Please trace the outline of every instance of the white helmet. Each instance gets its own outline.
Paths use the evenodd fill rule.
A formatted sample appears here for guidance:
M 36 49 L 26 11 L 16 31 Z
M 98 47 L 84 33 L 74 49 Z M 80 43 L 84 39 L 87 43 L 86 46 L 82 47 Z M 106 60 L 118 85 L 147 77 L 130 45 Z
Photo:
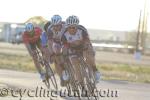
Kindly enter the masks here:
M 31 23 L 27 23 L 25 29 L 27 32 L 30 32 L 34 30 L 34 25 Z
M 69 16 L 66 20 L 66 24 L 69 25 L 78 25 L 79 23 L 79 18 L 77 16 L 71 15 L 73 16 Z
M 61 16 L 57 15 L 54 15 L 51 19 L 51 21 L 52 25 L 56 25 L 61 23 L 62 21 L 62 20 Z

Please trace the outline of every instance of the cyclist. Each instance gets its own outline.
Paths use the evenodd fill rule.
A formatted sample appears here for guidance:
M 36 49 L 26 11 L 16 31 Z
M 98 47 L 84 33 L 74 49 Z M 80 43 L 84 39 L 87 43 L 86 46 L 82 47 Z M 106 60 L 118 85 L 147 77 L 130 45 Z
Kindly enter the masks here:
M 44 30 L 41 35 L 41 42 L 43 54 L 44 58 L 48 61 L 46 62 L 50 62 L 50 53 L 48 49 L 48 43 L 47 45 L 48 40 L 47 33 L 48 28 L 51 24 L 51 23 L 49 20 L 44 26 Z
M 67 27 L 65 33 L 63 34 L 62 41 L 64 46 L 63 48 L 63 52 L 67 52 L 68 48 L 69 49 L 69 53 L 77 53 L 74 51 L 81 50 L 82 50 L 84 58 L 85 58 L 88 65 L 90 65 L 94 73 L 96 81 L 98 81 L 100 78 L 100 72 L 97 70 L 95 62 L 95 53 L 92 46 L 91 42 L 89 38 L 88 32 L 87 32 L 86 28 L 81 25 L 79 25 L 79 19 L 78 17 L 73 15 L 74 16 L 69 16 L 66 20 Z M 71 57 L 70 55 L 70 59 L 72 63 L 75 67 L 75 71 L 77 76 L 76 75 L 77 81 L 78 79 L 80 83 L 81 81 L 81 77 L 80 79 L 81 73 L 78 71 L 80 70 L 78 65 L 79 63 L 77 59 L 77 58 L 72 55 Z
M 63 21 L 62 20 L 61 16 L 57 15 L 53 15 L 51 19 L 51 24 L 48 28 L 47 32 L 46 37 L 48 40 L 47 42 L 50 56 L 51 56 L 51 62 L 53 61 L 55 65 L 56 72 L 57 72 L 59 76 L 61 81 L 61 85 L 64 86 L 64 84 L 63 75 L 66 79 L 64 72 L 64 63 L 61 53 L 61 47 L 62 49 L 61 40 L 62 34 L 64 33 L 65 25 Z M 41 40 L 44 41 L 44 38 Z
M 45 75 L 41 67 L 39 62 L 37 60 L 36 49 L 38 48 L 41 52 L 41 43 L 40 36 L 42 32 L 42 30 L 38 27 L 33 27 L 35 26 L 31 23 L 27 23 L 25 27 L 25 30 L 22 37 L 23 39 L 23 41 L 28 51 L 34 62 L 36 68 L 39 73 L 42 80 L 43 81 L 45 81 Z

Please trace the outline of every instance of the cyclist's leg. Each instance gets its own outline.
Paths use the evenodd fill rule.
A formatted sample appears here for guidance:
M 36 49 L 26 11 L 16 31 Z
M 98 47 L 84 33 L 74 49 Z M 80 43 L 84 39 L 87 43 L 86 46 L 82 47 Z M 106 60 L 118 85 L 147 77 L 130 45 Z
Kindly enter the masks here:
M 52 55 L 54 53 L 53 50 L 53 43 L 55 43 L 51 40 L 48 40 L 48 46 L 47 44 L 50 55 Z
M 52 63 L 51 59 L 50 58 L 51 56 L 47 47 L 43 48 L 42 48 L 41 52 L 42 50 L 42 55 L 45 61 L 49 63 L 49 62 Z
M 36 49 L 39 49 L 42 54 L 43 57 L 43 53 L 41 47 L 41 40 L 39 39 L 35 45 L 34 49 L 36 52 Z M 40 63 L 37 61 L 38 66 L 39 64 L 38 68 L 37 68 L 41 74 L 42 72 L 43 74 L 42 66 L 40 66 Z M 37 54 L 35 59 L 37 60 Z
M 55 68 L 58 75 L 61 76 L 62 74 L 62 72 L 64 68 L 63 67 L 65 66 L 63 66 L 61 57 L 57 56 L 55 58 Z
M 92 46 L 90 45 L 89 45 L 87 50 L 84 51 L 83 54 L 85 58 L 87 63 L 93 71 L 94 72 L 96 81 L 98 81 L 100 78 L 100 74 L 97 68 L 96 69 L 95 56 L 95 51 L 94 51 Z
M 42 69 L 40 64 L 37 59 L 38 58 L 36 53 L 37 45 L 38 44 L 31 44 L 31 48 L 33 53 L 32 58 L 35 66 L 37 70 L 40 75 L 41 78 L 44 82 L 45 78 L 45 73 Z
M 80 69 L 81 70 L 80 68 L 80 64 L 78 58 L 74 56 L 70 56 L 70 60 L 72 64 L 75 71 L 75 77 L 77 81 L 82 82 L 82 81 L 81 75 L 82 77 L 81 73 Z
M 38 49 L 41 51 L 42 55 L 42 56 L 46 62 L 48 62 L 52 63 L 50 59 L 50 53 L 48 47 L 41 47 L 41 42 L 38 42 L 37 45 Z
M 95 62 L 95 51 L 94 51 L 92 46 L 90 44 L 87 49 L 84 51 L 83 50 L 83 55 L 85 58 L 87 63 L 91 68 L 92 66 L 92 68 L 94 72 L 97 71 L 96 65 Z
M 63 77 L 64 76 L 65 77 L 63 73 L 64 73 L 64 63 L 61 55 L 57 56 L 55 56 L 55 69 L 58 75 L 59 75 L 60 81 L 61 86 L 65 86 L 66 84 L 64 83 L 66 83 Z M 67 78 L 67 80 L 68 80 L 68 79 Z
M 52 48 L 54 53 L 55 53 L 55 69 L 60 78 L 61 82 L 61 85 L 64 86 L 63 83 L 63 78 L 62 80 L 63 74 L 64 69 L 65 71 L 64 66 L 64 61 L 63 57 L 61 53 L 61 44 L 57 43 L 53 43 L 53 44 Z

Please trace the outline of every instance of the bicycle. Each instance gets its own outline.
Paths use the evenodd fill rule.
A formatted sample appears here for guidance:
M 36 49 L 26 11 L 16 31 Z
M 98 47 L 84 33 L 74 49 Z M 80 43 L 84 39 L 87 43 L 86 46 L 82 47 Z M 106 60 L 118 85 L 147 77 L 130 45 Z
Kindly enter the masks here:
M 78 96 L 78 99 L 81 100 L 80 93 L 80 89 L 78 84 L 75 78 L 75 71 L 69 59 L 69 55 L 66 55 L 62 54 L 65 61 L 64 65 L 65 64 L 64 68 L 65 66 L 66 73 L 70 74 L 69 75 L 69 79 L 67 83 L 66 87 L 68 91 L 68 93 L 71 93 L 74 92 L 72 93 L 76 92 Z
M 49 62 L 46 61 L 46 58 L 45 60 L 42 54 L 43 53 L 38 52 L 40 51 L 36 49 L 37 59 L 40 64 L 40 65 L 44 67 L 46 72 L 45 75 L 46 80 L 44 82 L 46 86 L 48 89 L 53 88 L 51 87 L 50 86 L 51 83 L 55 89 L 58 90 L 58 84 L 57 86 L 56 78 L 54 72 L 51 67 L 49 63 Z M 49 76 L 49 74 L 50 74 L 50 75 Z M 50 82 L 50 80 L 51 80 L 51 81 Z
M 75 55 L 79 61 L 80 65 L 79 67 L 80 67 L 81 78 L 82 82 L 80 84 L 79 82 L 77 86 L 79 86 L 80 90 L 80 91 L 84 91 L 82 90 L 85 89 L 86 95 L 88 99 L 89 100 L 91 100 L 91 97 L 93 97 L 96 99 L 94 100 L 98 100 L 98 98 L 96 95 L 95 97 L 94 90 L 97 90 L 96 85 L 94 74 L 90 66 L 86 63 L 85 58 L 84 58 L 82 53 L 82 49 L 78 50 L 75 50 L 78 52 L 67 54 L 70 56 Z M 70 78 L 73 79 L 75 78 Z

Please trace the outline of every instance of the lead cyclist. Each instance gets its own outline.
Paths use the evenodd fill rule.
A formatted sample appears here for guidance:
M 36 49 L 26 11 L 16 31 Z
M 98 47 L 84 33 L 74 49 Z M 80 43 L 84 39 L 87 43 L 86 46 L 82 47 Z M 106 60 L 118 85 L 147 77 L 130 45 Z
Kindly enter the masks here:
M 84 58 L 86 59 L 86 63 L 91 67 L 94 73 L 96 82 L 98 82 L 100 78 L 100 73 L 96 67 L 95 60 L 95 52 L 92 45 L 91 41 L 90 41 L 87 29 L 84 26 L 80 25 L 79 24 L 79 18 L 77 16 L 71 15 L 73 16 L 69 16 L 66 20 L 67 27 L 65 32 L 64 33 L 62 37 L 63 46 L 64 46 L 62 51 L 65 52 L 66 52 L 68 49 L 70 53 L 74 53 L 75 50 L 79 50 L 81 49 L 83 53 Z M 80 70 L 78 66 L 78 62 L 76 58 L 72 56 L 70 56 L 70 59 L 73 65 L 74 65 L 75 71 L 77 76 L 76 76 L 78 81 L 81 82 L 81 73 L 78 71 Z M 83 49 L 80 48 L 84 47 L 83 48 Z

